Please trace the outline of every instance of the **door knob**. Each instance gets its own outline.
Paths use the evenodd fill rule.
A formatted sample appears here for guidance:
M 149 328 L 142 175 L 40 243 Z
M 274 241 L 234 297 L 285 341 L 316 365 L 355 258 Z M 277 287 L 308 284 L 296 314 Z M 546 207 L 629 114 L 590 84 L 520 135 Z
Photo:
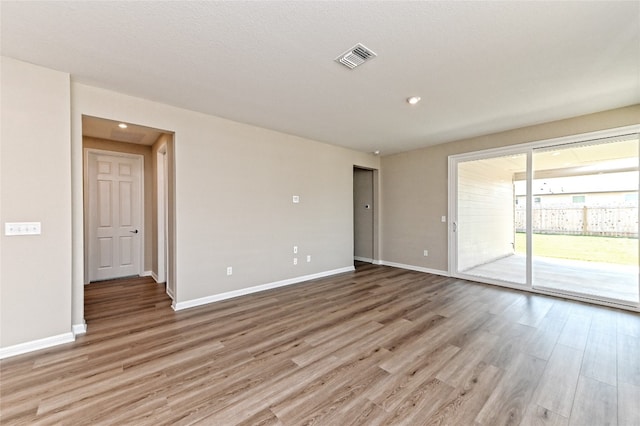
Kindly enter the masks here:
M 133 231 L 128 231 L 131 233 L 137 234 L 139 232 L 137 229 Z

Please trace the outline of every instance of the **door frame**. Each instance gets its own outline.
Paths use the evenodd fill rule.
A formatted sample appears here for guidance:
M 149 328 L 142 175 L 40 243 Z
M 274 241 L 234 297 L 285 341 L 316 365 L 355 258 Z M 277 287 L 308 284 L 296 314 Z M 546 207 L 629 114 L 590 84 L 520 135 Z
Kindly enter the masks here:
M 169 248 L 169 180 L 170 176 L 169 169 L 169 149 L 168 144 L 165 140 L 158 148 L 156 155 L 156 206 L 157 227 L 156 231 L 157 235 L 157 275 L 153 278 L 159 283 L 165 282 L 166 292 L 171 299 L 175 301 L 175 295 L 173 289 L 173 283 L 171 279 Z
M 526 274 L 526 284 L 522 285 L 510 282 L 470 275 L 458 272 L 457 254 L 458 246 L 457 220 L 458 216 L 457 193 L 458 178 L 457 173 L 457 165 L 462 162 L 510 155 L 523 154 L 527 155 L 527 193 L 526 212 L 527 218 L 531 217 L 533 202 L 532 188 L 533 174 L 533 155 L 535 149 L 581 143 L 631 134 L 640 134 L 640 124 L 549 139 L 482 150 L 448 156 L 448 276 L 527 291 L 529 292 L 549 295 L 635 311 L 640 311 L 640 303 L 626 303 L 567 292 L 555 291 L 549 291 L 533 285 L 532 274 L 532 223 L 528 219 L 526 225 L 527 245 Z M 639 288 L 640 286 L 640 271 L 639 273 Z M 638 243 L 640 247 L 640 237 Z
M 355 183 L 353 179 L 353 170 L 358 169 L 372 172 L 372 202 L 373 206 L 372 211 L 373 218 L 372 243 L 372 260 L 364 259 L 363 261 L 378 265 L 382 264 L 380 255 L 379 226 L 379 174 L 379 170 L 374 168 L 354 164 L 352 167 L 352 219 L 352 231 L 353 235 L 352 242 L 352 251 L 355 251 L 355 212 L 353 209 L 354 201 L 353 188 L 355 187 Z M 361 260 L 354 257 L 354 260 Z
M 139 256 L 138 275 L 142 277 L 144 270 L 144 253 L 145 247 L 144 240 L 145 236 L 144 217 L 145 213 L 144 192 L 144 179 L 145 171 L 144 156 L 139 154 L 127 153 L 94 148 L 83 148 L 83 210 L 85 219 L 84 224 L 84 285 L 90 284 L 90 275 L 89 262 L 91 254 L 90 251 L 91 245 L 89 240 L 91 220 L 89 194 L 89 170 L 90 164 L 89 159 L 90 155 L 106 155 L 116 157 L 126 157 L 137 161 L 140 167 L 141 172 L 139 182 L 139 200 L 140 205 L 138 221 L 140 225 L 140 229 L 139 236 L 140 240 L 139 249 Z

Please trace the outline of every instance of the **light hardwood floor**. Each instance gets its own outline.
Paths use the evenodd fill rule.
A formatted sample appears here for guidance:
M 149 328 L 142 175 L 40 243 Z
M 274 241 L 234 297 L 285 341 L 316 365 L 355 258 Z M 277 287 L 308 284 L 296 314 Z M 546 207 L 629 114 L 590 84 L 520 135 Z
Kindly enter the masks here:
M 0 361 L 0 422 L 4 424 L 62 424 L 77 425 L 116 424 L 294 425 L 305 424 L 338 425 L 364 424 L 459 425 L 640 425 L 640 318 L 637 314 L 394 268 L 359 264 L 357 271 L 174 313 L 162 287 L 145 278 L 89 285 L 85 293 L 88 333 L 70 344 Z

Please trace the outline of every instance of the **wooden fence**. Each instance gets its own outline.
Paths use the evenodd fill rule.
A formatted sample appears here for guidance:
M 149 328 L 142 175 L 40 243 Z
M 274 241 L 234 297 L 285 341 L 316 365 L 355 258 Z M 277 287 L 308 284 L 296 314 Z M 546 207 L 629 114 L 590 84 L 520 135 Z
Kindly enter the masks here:
M 570 207 L 558 207 L 534 206 L 532 216 L 534 233 L 603 236 L 617 237 L 638 238 L 638 207 L 624 206 Z M 515 211 L 515 223 L 517 232 L 526 232 L 526 212 L 524 208 L 518 206 Z

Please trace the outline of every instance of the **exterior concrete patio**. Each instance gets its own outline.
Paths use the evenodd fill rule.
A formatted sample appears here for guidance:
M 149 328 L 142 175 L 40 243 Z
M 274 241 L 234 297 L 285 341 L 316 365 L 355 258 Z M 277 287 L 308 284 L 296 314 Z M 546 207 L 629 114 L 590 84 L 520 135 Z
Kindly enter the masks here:
M 533 285 L 537 288 L 554 291 L 562 291 L 637 304 L 639 300 L 639 268 L 635 266 L 591 262 L 533 256 Z M 526 256 L 521 254 L 515 254 L 491 262 L 462 271 L 468 275 L 511 282 L 526 285 Z

